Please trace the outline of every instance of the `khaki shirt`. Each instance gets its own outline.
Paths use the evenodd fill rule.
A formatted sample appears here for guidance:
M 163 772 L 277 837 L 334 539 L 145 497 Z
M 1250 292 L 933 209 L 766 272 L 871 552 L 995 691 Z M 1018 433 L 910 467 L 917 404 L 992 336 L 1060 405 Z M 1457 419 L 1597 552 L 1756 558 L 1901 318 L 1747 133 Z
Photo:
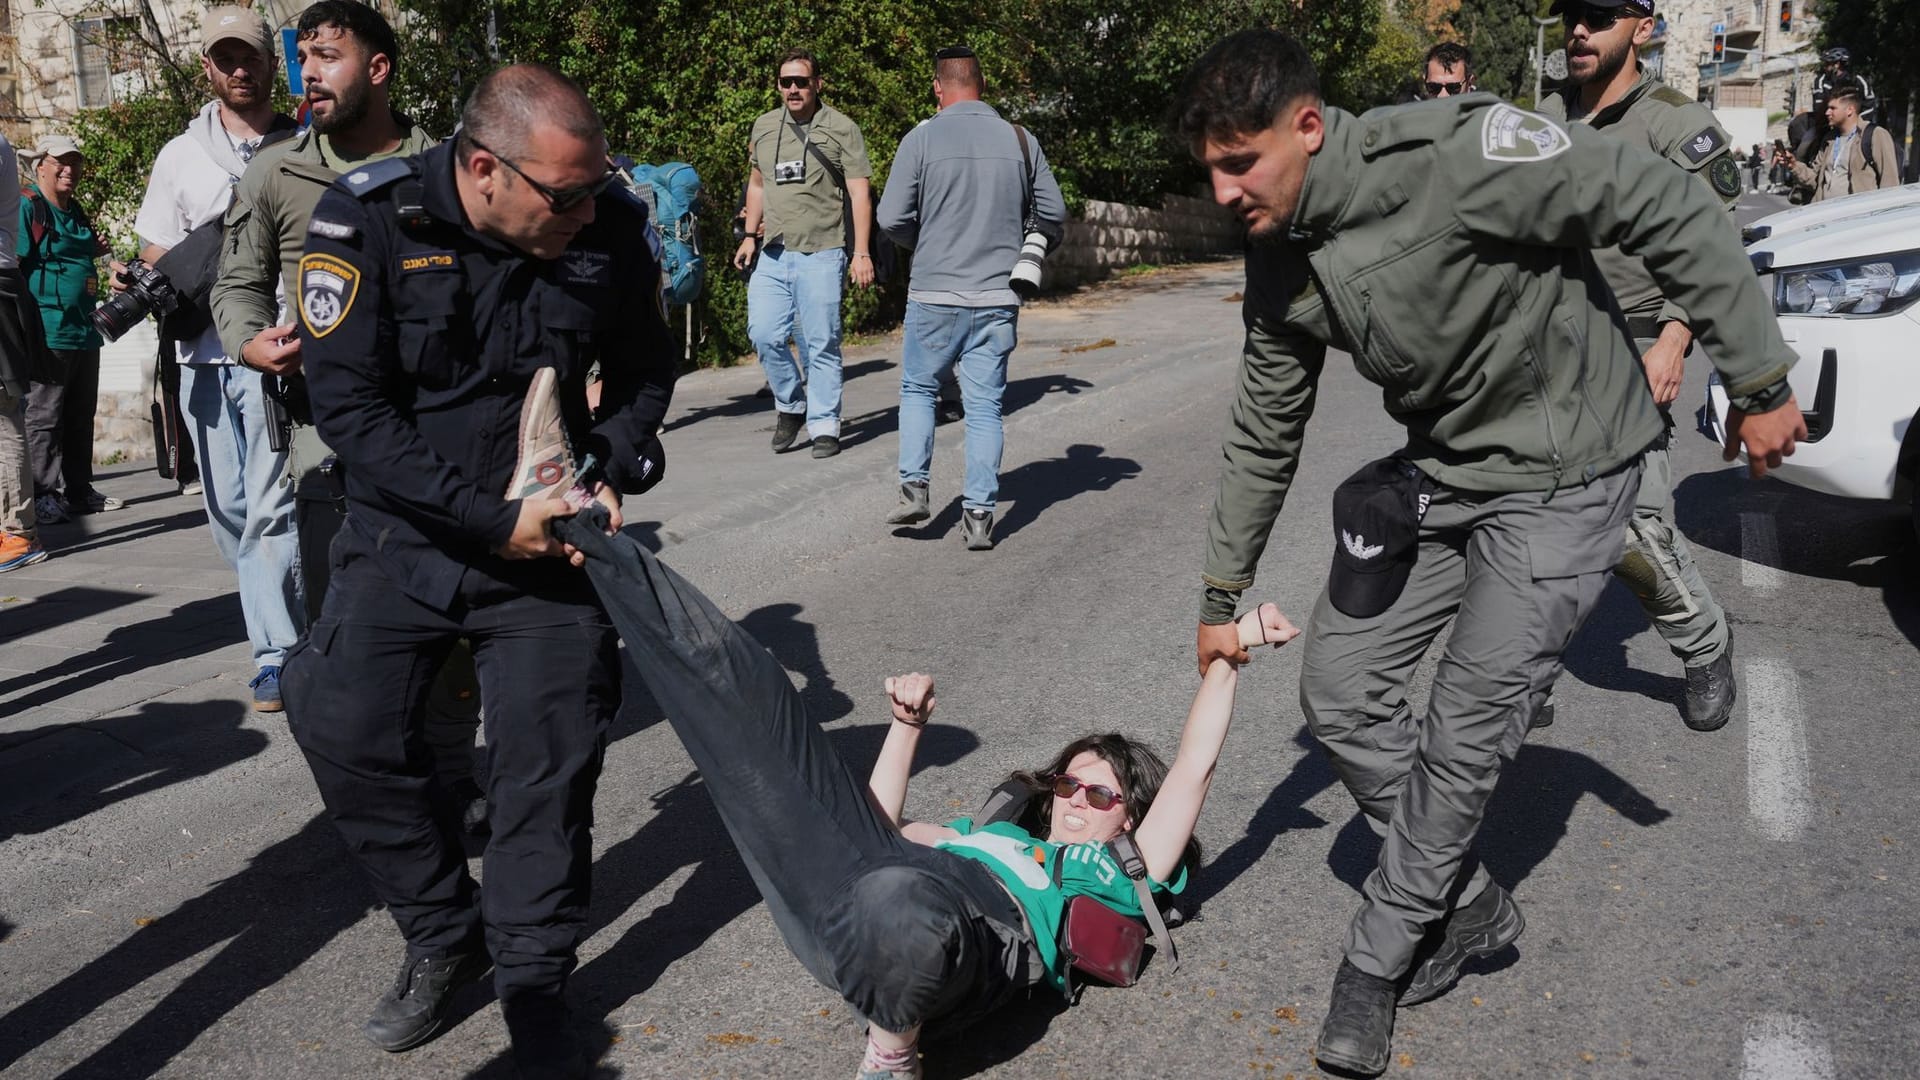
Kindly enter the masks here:
M 1704 105 L 1665 85 L 1643 69 L 1638 81 L 1620 101 L 1577 121 L 1613 137 L 1635 141 L 1702 180 L 1724 205 L 1728 230 L 1736 230 L 1732 214 L 1742 189 L 1738 166 L 1733 157 L 1729 137 Z M 1627 316 L 1691 324 L 1684 312 L 1666 299 L 1654 276 L 1641 260 L 1614 247 L 1595 251 L 1594 258 L 1623 311 Z M 1548 96 L 1538 111 L 1566 123 L 1574 89 Z
M 225 219 L 226 237 L 211 304 L 222 347 L 238 363 L 241 346 L 261 330 L 280 324 L 278 284 L 297 280 L 297 266 L 305 247 L 309 219 L 322 194 L 340 174 L 359 164 L 387 158 L 413 155 L 433 146 L 438 140 L 414 126 L 394 152 L 347 158 L 334 149 L 327 138 L 309 129 L 295 138 L 269 147 L 253 160 L 237 184 Z
M 1406 429 L 1405 457 L 1443 486 L 1470 492 L 1542 492 L 1587 483 L 1637 458 L 1665 430 L 1622 318 L 1596 280 L 1589 249 L 1618 246 L 1652 266 L 1665 293 L 1699 316 L 1696 331 L 1738 408 L 1761 413 L 1787 401 L 1786 375 L 1798 356 L 1785 342 L 1738 238 L 1708 190 L 1642 146 L 1525 112 L 1486 93 L 1373 110 L 1360 118 L 1328 107 L 1325 144 L 1311 159 L 1287 237 L 1249 250 L 1243 313 L 1247 335 L 1223 448 L 1223 470 L 1208 530 L 1201 620 L 1216 624 L 1231 619 L 1237 594 L 1249 586 L 1295 472 L 1329 346 L 1347 351 L 1359 373 L 1379 388 L 1385 410 Z
M 805 254 L 844 247 L 847 243 L 845 200 L 842 188 L 802 142 L 784 106 L 763 114 L 754 122 L 750 137 L 751 163 L 760 173 L 764 187 L 764 241 L 767 246 L 783 245 L 790 250 Z M 807 128 L 807 143 L 816 147 L 850 179 L 871 177 L 872 171 L 860 128 L 844 114 L 822 103 Z M 779 177 L 794 174 L 796 161 L 799 179 L 783 181 Z

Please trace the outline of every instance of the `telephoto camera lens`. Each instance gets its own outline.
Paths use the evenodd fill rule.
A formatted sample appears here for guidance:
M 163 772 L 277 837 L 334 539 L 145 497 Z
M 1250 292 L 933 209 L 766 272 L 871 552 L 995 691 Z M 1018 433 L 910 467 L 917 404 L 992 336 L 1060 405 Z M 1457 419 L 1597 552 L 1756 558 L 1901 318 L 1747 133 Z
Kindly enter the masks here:
M 136 258 L 127 264 L 121 275 L 127 289 L 114 295 L 90 314 L 96 328 L 107 341 L 116 341 L 150 314 L 164 316 L 172 312 L 178 303 L 178 293 L 166 276 L 143 261 Z
M 1016 294 L 1023 299 L 1030 299 L 1039 293 L 1041 283 L 1043 262 L 1051 248 L 1048 238 L 1040 232 L 1030 228 L 1024 236 L 1021 251 L 1010 274 L 1009 285 Z

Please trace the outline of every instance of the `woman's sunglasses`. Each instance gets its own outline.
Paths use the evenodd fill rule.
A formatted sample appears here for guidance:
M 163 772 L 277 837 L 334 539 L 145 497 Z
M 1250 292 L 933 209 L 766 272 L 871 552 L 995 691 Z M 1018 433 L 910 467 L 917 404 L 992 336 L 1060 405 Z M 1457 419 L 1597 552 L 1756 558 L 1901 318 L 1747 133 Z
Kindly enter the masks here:
M 1069 799 L 1078 791 L 1085 789 L 1087 804 L 1094 809 L 1104 811 L 1110 809 L 1124 801 L 1122 795 L 1102 785 L 1090 785 L 1069 774 L 1061 774 L 1054 777 L 1052 783 L 1052 791 L 1055 796 L 1064 799 Z

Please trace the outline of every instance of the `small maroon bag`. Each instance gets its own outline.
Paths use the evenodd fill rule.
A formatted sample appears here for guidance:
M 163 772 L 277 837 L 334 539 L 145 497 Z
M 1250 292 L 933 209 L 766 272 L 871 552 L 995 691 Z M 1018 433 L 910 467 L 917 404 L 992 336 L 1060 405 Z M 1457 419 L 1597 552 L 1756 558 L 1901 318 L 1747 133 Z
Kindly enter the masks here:
M 1178 970 L 1178 955 L 1148 883 L 1144 860 L 1130 835 L 1124 833 L 1108 843 L 1109 851 L 1134 885 L 1146 921 L 1114 910 L 1091 896 L 1081 895 L 1070 898 L 1062 924 L 1061 946 L 1068 964 L 1070 997 L 1072 971 L 1114 986 L 1129 987 L 1137 982 L 1151 923 L 1153 941 L 1172 971 Z
M 1061 945 L 1070 968 L 1086 976 L 1117 987 L 1133 986 L 1138 978 L 1148 931 L 1144 922 L 1116 911 L 1090 896 L 1081 895 L 1069 899 L 1063 923 Z

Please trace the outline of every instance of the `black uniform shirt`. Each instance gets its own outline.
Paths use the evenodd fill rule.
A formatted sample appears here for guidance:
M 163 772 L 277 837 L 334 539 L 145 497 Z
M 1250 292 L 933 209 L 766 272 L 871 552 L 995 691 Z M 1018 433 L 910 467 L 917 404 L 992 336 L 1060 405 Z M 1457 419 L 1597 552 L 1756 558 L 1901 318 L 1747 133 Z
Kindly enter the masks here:
M 473 230 L 460 206 L 455 183 L 456 160 L 451 142 L 406 160 L 377 163 L 343 176 L 324 194 L 312 217 L 296 298 L 303 358 L 319 432 L 346 468 L 349 543 L 378 558 L 406 593 L 439 609 L 449 607 L 469 570 L 516 590 L 533 590 L 569 569 L 558 559 L 511 562 L 492 553 L 512 535 L 519 504 L 505 498 L 516 462 L 521 409 L 531 377 L 543 365 L 557 368 L 570 438 L 577 454 L 594 453 L 606 465 L 609 483 L 624 491 L 639 485 L 639 451 L 658 428 L 670 400 L 676 354 L 657 305 L 658 271 L 645 238 L 645 208 L 616 184 L 596 199 L 594 221 L 554 261 L 536 259 Z M 589 416 L 583 392 L 589 367 L 597 358 L 603 382 L 600 410 Z M 398 204 L 416 201 L 421 213 L 403 225 Z

